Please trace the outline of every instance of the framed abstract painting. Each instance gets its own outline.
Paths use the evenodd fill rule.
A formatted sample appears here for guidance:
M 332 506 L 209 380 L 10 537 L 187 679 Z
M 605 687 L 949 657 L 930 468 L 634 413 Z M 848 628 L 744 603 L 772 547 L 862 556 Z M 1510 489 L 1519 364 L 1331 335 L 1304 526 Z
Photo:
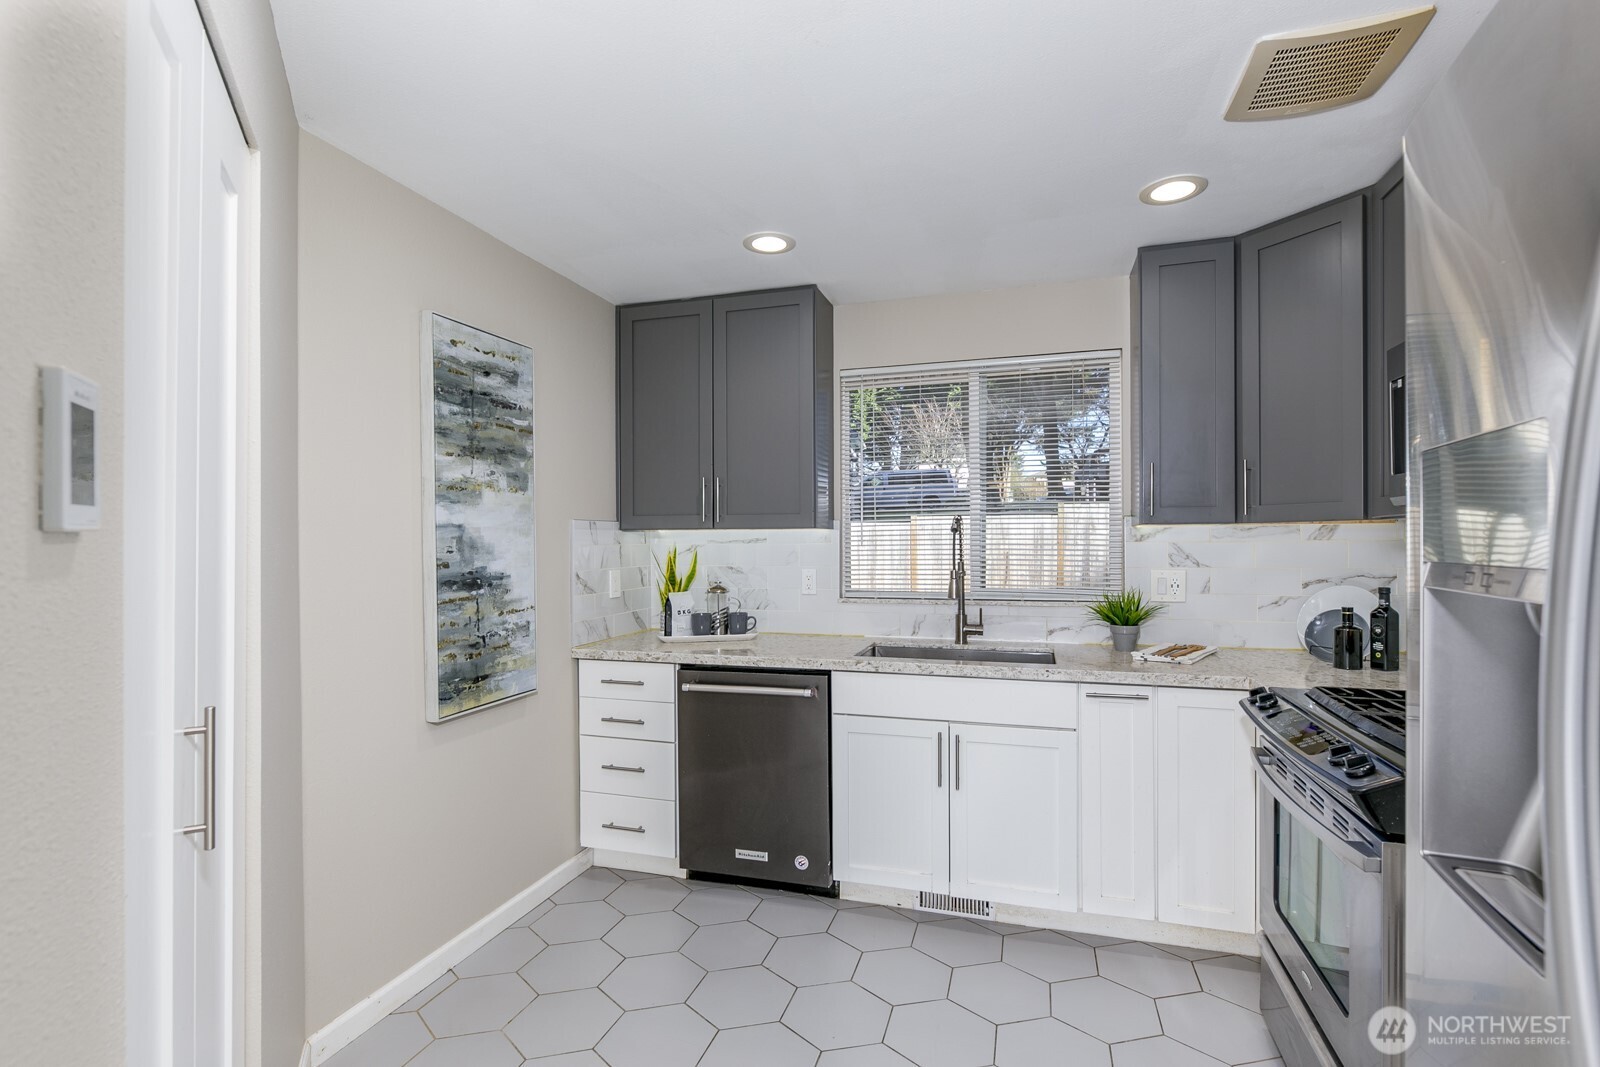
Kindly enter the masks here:
M 533 353 L 528 347 L 428 311 L 423 315 L 423 522 L 426 718 L 438 724 L 533 692 L 537 689 L 534 392 Z

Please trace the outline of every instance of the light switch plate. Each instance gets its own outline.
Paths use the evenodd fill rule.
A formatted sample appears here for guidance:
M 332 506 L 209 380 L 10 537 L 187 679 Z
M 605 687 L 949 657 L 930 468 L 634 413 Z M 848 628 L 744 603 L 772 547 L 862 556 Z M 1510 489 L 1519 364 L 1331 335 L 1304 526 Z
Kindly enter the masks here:
M 816 569 L 812 568 L 803 568 L 801 571 L 801 591 L 802 595 L 816 595 L 817 591 Z
M 1187 596 L 1186 569 L 1158 569 L 1151 571 L 1151 601 L 1159 603 L 1173 603 L 1186 602 Z
M 621 593 L 620 572 L 614 569 L 607 572 L 608 578 L 608 597 L 613 599 L 621 597 Z

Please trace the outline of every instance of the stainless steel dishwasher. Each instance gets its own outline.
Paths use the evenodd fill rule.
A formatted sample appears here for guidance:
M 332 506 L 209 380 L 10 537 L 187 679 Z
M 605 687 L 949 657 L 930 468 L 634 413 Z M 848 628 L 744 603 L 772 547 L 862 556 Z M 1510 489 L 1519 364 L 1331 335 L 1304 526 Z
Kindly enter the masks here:
M 678 760 L 679 864 L 692 872 L 821 888 L 832 887 L 829 674 L 695 668 L 678 670 Z

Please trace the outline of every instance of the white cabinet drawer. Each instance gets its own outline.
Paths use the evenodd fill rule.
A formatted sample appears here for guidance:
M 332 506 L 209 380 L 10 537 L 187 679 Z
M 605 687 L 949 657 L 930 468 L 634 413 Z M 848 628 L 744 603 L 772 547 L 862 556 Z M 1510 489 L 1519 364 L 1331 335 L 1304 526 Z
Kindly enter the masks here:
M 676 667 L 671 664 L 579 660 L 579 695 L 622 700 L 668 702 L 674 701 L 673 685 L 676 674 Z
M 676 857 L 676 805 L 671 801 L 586 792 L 580 792 L 580 844 L 586 847 L 672 858 Z
M 669 742 L 675 740 L 675 705 L 670 702 L 651 702 L 579 696 L 580 734 Z
M 1066 682 L 835 671 L 832 676 L 832 711 L 838 714 L 1065 729 L 1077 727 L 1078 685 Z
M 584 735 L 580 740 L 580 788 L 585 791 L 675 801 L 675 747 L 672 743 Z

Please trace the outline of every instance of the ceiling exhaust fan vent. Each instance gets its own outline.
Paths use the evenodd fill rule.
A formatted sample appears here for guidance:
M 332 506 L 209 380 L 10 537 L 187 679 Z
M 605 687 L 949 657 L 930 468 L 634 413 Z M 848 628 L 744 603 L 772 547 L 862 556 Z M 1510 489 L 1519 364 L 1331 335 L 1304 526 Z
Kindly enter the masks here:
M 1373 95 L 1403 59 L 1435 13 L 1432 6 L 1392 16 L 1360 20 L 1318 30 L 1268 37 L 1257 42 L 1224 118 L 1233 122 L 1287 117 L 1346 105 Z

